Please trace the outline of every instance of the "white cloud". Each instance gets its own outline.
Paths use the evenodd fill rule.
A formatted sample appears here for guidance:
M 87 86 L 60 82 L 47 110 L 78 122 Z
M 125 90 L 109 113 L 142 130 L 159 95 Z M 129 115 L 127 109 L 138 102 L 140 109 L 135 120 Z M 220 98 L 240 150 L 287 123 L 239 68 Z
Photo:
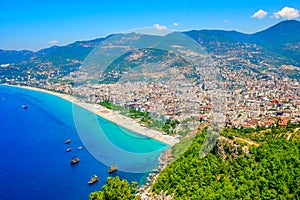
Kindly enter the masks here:
M 255 18 L 262 19 L 266 17 L 268 13 L 265 11 L 261 9 L 260 9 L 252 15 L 251 18 Z
M 174 22 L 173 25 L 174 26 L 176 27 L 180 25 L 176 22 Z
M 54 45 L 58 43 L 58 41 L 56 40 L 52 40 L 47 43 L 49 44 Z
M 156 28 L 158 30 L 167 30 L 167 27 L 165 25 L 155 24 L 153 25 L 155 29 Z
M 224 19 L 223 21 L 224 23 L 228 23 L 231 22 L 227 19 Z
M 300 15 L 299 13 L 300 11 L 294 8 L 286 7 L 283 8 L 279 11 L 274 13 L 275 18 L 280 19 L 278 18 L 294 19 L 299 17 Z

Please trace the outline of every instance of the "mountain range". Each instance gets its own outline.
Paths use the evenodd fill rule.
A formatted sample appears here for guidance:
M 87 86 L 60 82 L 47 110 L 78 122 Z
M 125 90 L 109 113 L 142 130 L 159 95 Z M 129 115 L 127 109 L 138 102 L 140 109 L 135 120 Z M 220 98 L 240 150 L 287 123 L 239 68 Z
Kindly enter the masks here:
M 299 72 L 297 71 L 300 67 L 300 22 L 295 20 L 287 20 L 279 23 L 265 30 L 252 34 L 246 34 L 235 31 L 211 30 L 193 30 L 180 33 L 196 41 L 212 58 L 217 58 L 222 57 L 222 59 L 233 58 L 237 58 L 245 60 L 258 67 L 252 67 L 255 71 L 270 70 L 274 72 L 285 73 L 285 71 L 279 70 L 284 65 L 292 66 L 297 70 L 286 70 L 288 75 L 299 78 Z M 114 34 L 106 37 L 87 41 L 78 41 L 65 46 L 55 46 L 40 50 L 36 52 L 25 50 L 20 51 L 10 50 L 0 50 L 0 76 L 2 83 L 5 77 L 23 77 L 32 72 L 53 71 L 56 76 L 63 76 L 67 75 L 71 72 L 78 70 L 88 55 L 97 47 L 112 38 L 118 38 L 119 42 L 127 38 L 131 38 L 131 40 L 125 40 L 124 44 L 137 48 L 146 44 L 152 46 L 160 36 L 141 35 L 139 36 L 132 34 Z M 226 64 L 239 67 L 238 62 L 234 63 L 231 61 Z M 127 64 L 117 58 L 117 60 L 118 63 Z M 46 77 L 40 76 L 36 78 L 42 79 Z M 111 66 L 116 66 L 119 64 L 111 64 Z M 167 35 L 165 39 L 172 37 Z M 123 56 L 125 60 L 127 56 Z M 158 55 L 157 51 L 155 54 Z
M 288 21 L 283 21 L 265 30 L 252 34 L 246 34 L 234 31 L 211 30 L 189 31 L 184 33 L 205 46 L 211 52 L 217 53 L 215 49 L 210 44 L 219 42 L 224 44 L 224 46 L 239 43 L 257 44 L 263 48 L 263 51 L 271 54 L 285 57 L 292 63 L 299 65 L 300 63 L 300 22 L 295 20 L 286 20 Z

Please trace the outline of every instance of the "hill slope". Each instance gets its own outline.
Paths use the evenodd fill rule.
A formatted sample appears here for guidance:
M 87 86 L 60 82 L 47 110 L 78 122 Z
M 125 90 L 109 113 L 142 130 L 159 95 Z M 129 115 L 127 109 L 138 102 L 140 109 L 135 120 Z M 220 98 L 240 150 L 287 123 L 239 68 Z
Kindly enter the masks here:
M 252 35 L 249 41 L 261 45 L 270 52 L 290 58 L 293 64 L 300 65 L 300 22 L 295 20 L 287 20 L 289 21 L 284 21 L 277 24 L 263 31 L 256 33 Z
M 286 20 L 288 21 L 283 21 L 265 30 L 252 34 L 245 34 L 234 31 L 208 30 L 193 31 L 183 32 L 198 42 L 206 48 L 209 52 L 219 54 L 223 54 L 231 50 L 235 50 L 238 48 L 245 48 L 245 44 L 257 45 L 261 46 L 264 53 L 271 55 L 275 57 L 280 57 L 289 62 L 287 63 L 294 64 L 300 66 L 300 22 L 295 20 Z
M 153 186 L 153 190 L 156 194 L 166 190 L 170 194 L 174 193 L 174 199 L 297 199 L 300 195 L 300 178 L 299 180 L 300 172 L 299 166 L 300 162 L 299 153 L 300 148 L 299 135 L 293 139 L 287 140 L 283 137 L 279 137 L 278 131 L 282 133 L 289 130 L 275 129 L 267 133 L 270 137 L 267 141 L 260 143 L 259 147 L 252 146 L 249 153 L 243 153 L 244 149 L 242 144 L 238 142 L 234 144 L 228 140 L 218 141 L 214 151 L 201 158 L 198 156 L 205 136 L 203 133 L 199 135 L 194 139 L 193 143 L 186 152 L 170 165 L 160 174 L 158 179 Z M 239 156 L 232 156 L 233 153 Z

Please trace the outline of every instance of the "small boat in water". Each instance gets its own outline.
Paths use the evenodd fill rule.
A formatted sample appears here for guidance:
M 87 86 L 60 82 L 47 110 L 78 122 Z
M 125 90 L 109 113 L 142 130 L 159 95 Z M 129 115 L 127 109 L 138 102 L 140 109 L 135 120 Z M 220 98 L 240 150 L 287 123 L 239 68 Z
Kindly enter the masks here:
M 78 150 L 80 150 L 84 147 L 80 146 L 79 145 Z
M 71 161 L 70 162 L 71 165 L 73 165 L 79 162 L 80 160 L 77 156 L 73 155 L 73 157 Z
M 26 105 L 22 105 L 23 110 L 24 109 L 27 109 L 29 107 Z
M 70 152 L 71 150 L 70 146 L 69 148 L 66 149 L 67 152 Z
M 89 186 L 90 185 L 98 181 L 98 179 L 99 179 L 97 175 L 93 175 L 93 177 L 89 180 L 91 181 L 88 181 Z
M 65 144 L 69 144 L 71 141 L 72 140 L 68 139 L 65 141 Z
M 108 171 L 110 173 L 112 173 L 118 170 L 118 167 L 115 165 L 111 165 Z

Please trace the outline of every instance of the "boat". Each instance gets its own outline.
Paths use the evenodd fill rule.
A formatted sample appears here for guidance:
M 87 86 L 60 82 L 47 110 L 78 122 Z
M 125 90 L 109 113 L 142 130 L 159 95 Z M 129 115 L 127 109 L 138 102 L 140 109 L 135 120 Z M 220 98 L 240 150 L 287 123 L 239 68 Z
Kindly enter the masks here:
M 73 157 L 71 161 L 70 162 L 71 165 L 73 165 L 79 162 L 80 160 L 77 156 L 73 155 Z
M 93 177 L 89 180 L 91 181 L 88 181 L 89 186 L 90 185 L 98 181 L 98 179 L 99 179 L 97 175 L 93 175 Z
M 24 109 L 27 109 L 29 107 L 26 105 L 22 105 L 23 110 Z
M 111 165 L 108 171 L 110 173 L 112 173 L 118 170 L 117 166 L 115 165 Z
M 65 141 L 65 144 L 69 144 L 71 141 L 72 140 L 68 139 Z
M 67 152 L 70 152 L 71 150 L 70 146 L 69 148 L 66 149 Z
M 84 147 L 80 146 L 79 145 L 78 150 L 80 150 Z

